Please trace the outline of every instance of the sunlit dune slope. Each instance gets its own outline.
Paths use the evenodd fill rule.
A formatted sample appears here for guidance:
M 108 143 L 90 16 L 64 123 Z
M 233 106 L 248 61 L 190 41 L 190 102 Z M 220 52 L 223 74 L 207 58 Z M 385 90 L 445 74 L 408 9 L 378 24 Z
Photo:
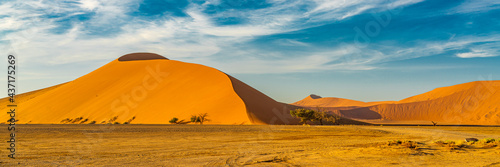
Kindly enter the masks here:
M 431 91 L 418 95 L 407 98 L 400 101 L 398 102 L 402 103 L 406 103 L 423 101 L 432 100 L 452 95 L 458 92 L 461 92 L 469 90 L 483 87 L 488 89 L 492 89 L 490 90 L 495 92 L 494 87 L 489 87 L 495 85 L 495 81 L 478 81 L 474 82 L 470 82 L 456 85 L 452 86 L 444 87 L 437 88 Z M 477 92 L 480 93 L 485 93 L 483 92 Z
M 107 64 L 96 70 L 73 81 L 54 87 L 43 89 L 42 93 L 34 93 L 30 96 L 18 95 L 18 110 L 17 115 L 18 123 L 42 124 L 55 123 L 64 123 L 65 118 L 73 121 L 72 123 L 116 123 L 168 124 L 170 119 L 175 117 L 189 121 L 191 115 L 196 115 L 202 113 L 208 113 L 209 124 L 295 124 L 299 121 L 288 116 L 281 116 L 287 105 L 277 102 L 258 91 L 220 71 L 206 66 L 167 59 L 155 54 L 143 53 L 136 53 L 123 56 Z M 7 120 L 9 115 L 3 114 L 0 119 Z M 2 99 L 2 103 L 7 103 L 7 99 Z
M 20 94 L 15 96 L 15 102 L 16 104 L 23 103 L 32 99 L 43 94 L 60 86 L 65 84 L 67 83 L 62 83 L 64 84 L 61 84 L 53 86 L 46 88 Z M 8 104 L 11 104 L 8 97 L 0 99 L 0 110 L 5 111 Z M 2 122 L 1 120 L 0 122 Z M 3 120 L 3 117 L 2 118 Z
M 460 124 L 493 125 L 500 125 L 500 95 L 498 90 L 500 90 L 500 81 L 478 81 L 447 87 L 437 89 L 433 91 L 402 100 L 400 104 L 383 104 L 370 107 L 369 109 L 380 114 L 383 119 L 396 120 L 420 120 L 435 121 L 443 123 Z M 406 102 L 408 101 L 416 101 L 414 102 Z
M 415 121 L 434 121 L 443 124 L 457 124 L 480 125 L 500 125 L 500 81 L 477 81 L 446 87 L 438 88 L 432 91 L 419 95 L 407 98 L 398 102 L 392 103 L 386 103 L 366 106 L 342 107 L 332 105 L 323 107 L 335 113 L 348 118 L 371 120 L 392 120 L 401 123 Z

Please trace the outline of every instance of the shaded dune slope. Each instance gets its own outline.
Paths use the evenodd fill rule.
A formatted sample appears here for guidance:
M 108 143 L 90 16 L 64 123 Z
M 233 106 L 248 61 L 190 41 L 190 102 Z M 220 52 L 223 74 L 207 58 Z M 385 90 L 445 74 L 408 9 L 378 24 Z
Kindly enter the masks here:
M 233 85 L 235 91 L 244 102 L 247 109 L 248 116 L 251 121 L 255 124 L 298 124 L 299 120 L 294 118 L 289 114 L 291 109 L 299 108 L 296 106 L 278 102 L 244 83 L 233 77 L 228 75 Z

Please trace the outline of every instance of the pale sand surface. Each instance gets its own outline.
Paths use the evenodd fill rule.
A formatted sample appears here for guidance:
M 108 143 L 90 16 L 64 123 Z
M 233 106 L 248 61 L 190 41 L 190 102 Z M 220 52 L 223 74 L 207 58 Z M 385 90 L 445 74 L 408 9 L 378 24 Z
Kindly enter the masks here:
M 433 142 L 439 140 L 462 140 L 467 137 L 486 138 L 500 138 L 500 127 L 460 127 L 448 126 L 444 127 L 418 126 L 279 126 L 257 125 L 99 125 L 18 125 L 17 160 L 7 159 L 7 150 L 2 148 L 0 159 L 0 166 L 155 166 L 237 166 L 241 165 L 260 166 L 488 166 L 500 165 L 500 147 L 486 148 L 465 148 L 452 150 L 437 146 Z M 401 146 L 389 146 L 383 143 L 394 140 L 409 140 L 416 141 L 421 143 L 418 150 L 408 148 Z M 2 131 L 0 134 L 5 142 L 8 137 L 7 131 Z M 3 147 L 8 147 L 6 142 Z

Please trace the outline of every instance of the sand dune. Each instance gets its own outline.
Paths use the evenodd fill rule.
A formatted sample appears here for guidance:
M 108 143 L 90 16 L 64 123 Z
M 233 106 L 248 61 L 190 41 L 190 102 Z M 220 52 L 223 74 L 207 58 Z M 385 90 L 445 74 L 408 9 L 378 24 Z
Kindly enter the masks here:
M 17 96 L 19 109 L 17 116 L 18 123 L 43 124 L 62 123 L 63 120 L 68 119 L 75 123 L 89 123 L 94 121 L 98 124 L 102 123 L 115 122 L 122 123 L 126 122 L 146 124 L 167 124 L 172 117 L 189 120 L 190 116 L 201 113 L 208 113 L 210 121 L 206 124 L 297 124 L 299 120 L 292 118 L 289 114 L 283 115 L 284 111 L 288 112 L 287 104 L 279 103 L 247 85 L 216 69 L 201 65 L 171 60 L 155 54 L 137 53 L 123 56 L 90 73 L 70 82 L 35 92 Z M 8 115 L 2 114 L 0 119 L 7 120 Z M 7 103 L 7 99 L 3 98 L 0 103 Z
M 365 102 L 346 99 L 329 97 L 325 98 L 315 95 L 311 95 L 300 101 L 290 104 L 280 103 L 235 78 L 216 69 L 201 65 L 171 60 L 156 54 L 144 53 L 135 53 L 122 56 L 98 69 L 73 81 L 47 88 L 22 94 L 15 96 L 19 107 L 17 115 L 18 123 L 43 124 L 71 123 L 114 123 L 167 124 L 172 117 L 189 120 L 190 116 L 207 112 L 211 121 L 207 124 L 298 124 L 298 119 L 292 118 L 288 112 L 298 106 L 313 108 L 319 106 L 343 117 L 379 123 L 386 121 L 394 121 L 399 123 L 424 122 L 436 121 L 443 124 L 500 125 L 500 96 L 498 92 L 500 88 L 500 81 L 480 81 L 439 88 L 423 94 L 407 98 L 400 101 Z M 2 98 L 0 102 L 0 109 L 6 110 L 7 98 Z M 0 115 L 0 119 L 7 120 L 9 115 Z
M 361 103 L 361 105 L 346 107 L 340 103 L 322 103 L 324 98 L 314 99 L 306 99 L 292 104 L 300 104 L 304 106 L 309 106 L 316 105 L 324 107 L 335 113 L 348 118 L 359 119 L 367 121 L 372 120 L 377 123 L 384 123 L 384 120 L 389 121 L 396 121 L 401 124 L 406 121 L 409 123 L 417 121 L 424 122 L 436 121 L 441 124 L 457 124 L 480 125 L 500 125 L 500 81 L 477 81 L 453 86 L 439 88 L 423 94 L 407 98 L 397 102 L 385 102 L 380 104 L 368 105 Z M 345 104 L 355 104 L 360 102 L 347 103 Z

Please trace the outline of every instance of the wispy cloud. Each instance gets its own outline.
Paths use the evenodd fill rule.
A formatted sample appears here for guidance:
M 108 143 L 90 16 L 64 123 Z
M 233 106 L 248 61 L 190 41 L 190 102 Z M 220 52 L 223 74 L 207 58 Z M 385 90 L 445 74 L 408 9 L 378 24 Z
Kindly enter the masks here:
M 480 12 L 486 12 L 492 10 L 500 9 L 500 1 L 490 0 L 467 0 L 460 5 L 450 10 L 452 11 L 449 12 L 454 13 L 461 13 Z
M 462 58 L 467 58 L 484 57 L 492 57 L 497 56 L 497 55 L 480 50 L 473 50 L 472 52 L 460 53 L 459 53 L 455 56 Z
M 80 0 L 72 2 L 64 1 L 29 1 L 12 1 L 1 3 L 0 32 L 0 40 L 11 42 L 0 43 L 4 47 L 13 47 L 19 55 L 23 56 L 25 63 L 35 66 L 39 63 L 57 65 L 81 62 L 110 61 L 125 53 L 145 51 L 158 53 L 170 58 L 195 62 L 215 67 L 231 73 L 283 73 L 331 70 L 369 70 L 376 69 L 378 63 L 400 60 L 445 53 L 446 51 L 462 49 L 461 53 L 456 54 L 457 57 L 489 57 L 499 55 L 491 48 L 479 48 L 482 42 L 491 42 L 497 39 L 476 37 L 465 38 L 456 36 L 452 41 L 437 40 L 433 41 L 423 40 L 416 44 L 408 45 L 373 43 L 368 47 L 360 48 L 350 43 L 338 43 L 327 48 L 315 46 L 315 42 L 308 42 L 296 39 L 283 38 L 274 40 L 271 44 L 281 47 L 303 48 L 301 52 L 283 51 L 270 51 L 259 48 L 241 47 L 256 39 L 271 35 L 293 33 L 324 25 L 331 24 L 370 12 L 386 11 L 422 2 L 424 0 L 374 0 L 370 1 L 352 0 L 338 0 L 334 1 L 320 0 L 297 0 L 291 1 L 273 0 L 265 1 L 265 7 L 237 9 L 218 0 L 199 3 L 191 3 L 181 10 L 186 16 L 159 15 L 152 18 L 145 18 L 133 14 L 140 7 L 142 0 Z M 457 8 L 459 12 L 495 9 L 498 4 L 487 1 L 468 1 Z M 234 17 L 244 19 L 240 24 L 221 24 L 217 20 Z M 212 6 L 225 9 L 214 12 L 206 12 Z M 464 47 L 474 45 L 476 50 L 463 51 Z M 82 15 L 91 15 L 85 19 Z M 61 30 L 57 34 L 53 30 Z M 339 38 L 344 37 L 340 33 Z
M 207 6 L 217 2 L 211 1 L 201 4 L 191 4 L 184 11 L 188 17 L 160 17 L 154 21 L 145 20 L 129 15 L 133 11 L 140 5 L 140 1 L 130 0 L 113 0 L 109 1 L 91 0 L 80 0 L 75 2 L 59 1 L 50 2 L 40 1 L 15 1 L 3 3 L 0 8 L 7 17 L 2 17 L 2 25 L 0 29 L 4 31 L 2 40 L 10 41 L 12 45 L 18 53 L 27 57 L 43 57 L 50 64 L 63 64 L 83 61 L 106 60 L 112 59 L 119 55 L 136 51 L 147 51 L 160 53 L 172 58 L 208 56 L 212 55 L 231 44 L 239 44 L 259 36 L 288 32 L 320 25 L 300 23 L 303 19 L 321 21 L 327 21 L 331 19 L 339 20 L 357 14 L 362 11 L 353 13 L 341 8 L 343 5 L 354 9 L 373 8 L 377 5 L 383 6 L 382 0 L 366 5 L 361 1 L 339 1 L 333 4 L 328 1 L 268 1 L 272 4 L 268 8 L 237 11 L 233 10 L 223 11 L 217 14 L 209 14 L 203 13 Z M 246 24 L 230 25 L 217 25 L 213 18 L 228 15 L 237 15 L 242 15 L 250 19 Z M 52 33 L 51 30 L 65 28 L 61 26 L 61 20 L 80 14 L 94 14 L 89 20 L 66 21 L 71 27 L 61 33 Z M 290 40 L 284 40 L 291 44 L 307 45 L 306 43 Z M 295 12 L 299 8 L 303 8 L 301 12 Z M 4 32 L 10 30 L 15 32 Z

